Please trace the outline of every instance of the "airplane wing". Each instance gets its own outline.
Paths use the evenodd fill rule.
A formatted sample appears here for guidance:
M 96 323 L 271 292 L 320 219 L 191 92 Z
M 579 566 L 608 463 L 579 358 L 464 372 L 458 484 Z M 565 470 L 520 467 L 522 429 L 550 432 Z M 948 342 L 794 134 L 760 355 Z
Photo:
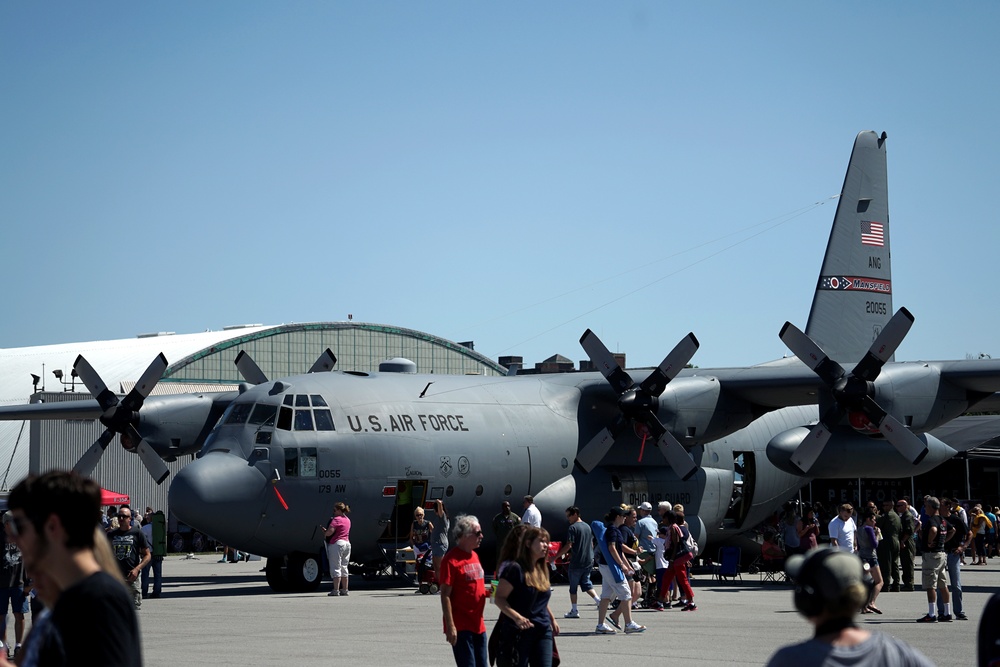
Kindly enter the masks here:
M 67 419 L 97 419 L 103 412 L 96 399 L 86 399 L 51 403 L 20 404 L 0 407 L 0 420 Z
M 817 396 L 823 385 L 818 376 L 793 356 L 773 362 L 745 368 L 699 369 L 690 369 L 683 372 L 679 377 L 686 377 L 702 375 L 717 378 L 721 384 L 723 391 L 744 400 L 765 411 L 791 406 L 816 404 L 818 400 Z
M 964 360 L 937 362 L 928 362 L 940 370 L 942 378 L 951 384 L 970 391 L 986 394 L 993 394 L 1000 391 L 1000 359 L 969 359 Z
M 977 416 L 965 416 L 957 418 L 946 424 L 932 430 L 931 434 L 940 439 L 958 452 L 963 452 L 978 448 L 1000 449 L 1000 415 L 979 415 Z

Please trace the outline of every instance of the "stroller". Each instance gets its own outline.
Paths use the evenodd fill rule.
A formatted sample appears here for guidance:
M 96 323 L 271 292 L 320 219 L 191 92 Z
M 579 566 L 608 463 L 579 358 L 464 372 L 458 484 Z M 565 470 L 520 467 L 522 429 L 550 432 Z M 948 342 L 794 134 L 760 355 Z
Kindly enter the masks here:
M 434 594 L 438 592 L 439 586 L 433 566 L 433 561 L 432 550 L 429 544 L 423 543 L 414 547 L 415 565 L 415 577 L 418 587 L 418 591 L 422 594 Z

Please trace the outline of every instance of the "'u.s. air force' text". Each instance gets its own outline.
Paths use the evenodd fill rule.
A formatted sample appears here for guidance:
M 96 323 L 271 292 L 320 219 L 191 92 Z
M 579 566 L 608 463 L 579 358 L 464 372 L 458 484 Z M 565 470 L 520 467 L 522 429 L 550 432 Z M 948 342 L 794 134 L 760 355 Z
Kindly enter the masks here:
M 464 423 L 464 415 L 432 414 L 424 414 L 410 415 L 405 414 L 384 416 L 374 415 L 346 415 L 351 430 L 355 432 L 405 432 L 409 431 L 462 432 L 470 431 Z

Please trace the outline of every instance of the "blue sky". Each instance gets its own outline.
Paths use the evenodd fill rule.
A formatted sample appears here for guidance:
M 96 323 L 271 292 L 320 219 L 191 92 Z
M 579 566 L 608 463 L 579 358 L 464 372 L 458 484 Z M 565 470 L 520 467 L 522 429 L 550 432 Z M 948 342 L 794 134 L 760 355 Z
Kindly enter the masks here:
M 703 343 L 693 362 L 703 367 L 751 364 L 784 355 L 777 333 L 785 319 L 804 325 L 853 139 L 860 130 L 887 131 L 895 306 L 909 307 L 917 319 L 897 359 L 950 359 L 983 352 L 998 355 L 996 182 L 999 147 L 1000 6 L 994 3 L 494 2 L 170 2 L 46 3 L 0 2 L 0 218 L 2 233 L 0 348 L 126 337 L 154 331 L 196 332 L 232 324 L 354 320 L 400 325 L 475 344 L 485 355 L 521 354 L 529 364 L 557 353 L 581 360 L 578 338 L 589 326 L 634 366 L 655 364 L 689 330 Z

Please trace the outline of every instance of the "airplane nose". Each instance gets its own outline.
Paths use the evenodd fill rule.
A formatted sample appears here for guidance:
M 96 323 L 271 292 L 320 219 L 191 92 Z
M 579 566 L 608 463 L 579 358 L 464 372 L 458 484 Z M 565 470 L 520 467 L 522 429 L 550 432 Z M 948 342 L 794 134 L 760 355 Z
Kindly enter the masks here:
M 175 476 L 169 491 L 169 507 L 181 521 L 223 543 L 234 545 L 245 543 L 256 531 L 266 500 L 268 482 L 258 469 L 243 459 L 225 452 L 210 452 L 185 467 Z

